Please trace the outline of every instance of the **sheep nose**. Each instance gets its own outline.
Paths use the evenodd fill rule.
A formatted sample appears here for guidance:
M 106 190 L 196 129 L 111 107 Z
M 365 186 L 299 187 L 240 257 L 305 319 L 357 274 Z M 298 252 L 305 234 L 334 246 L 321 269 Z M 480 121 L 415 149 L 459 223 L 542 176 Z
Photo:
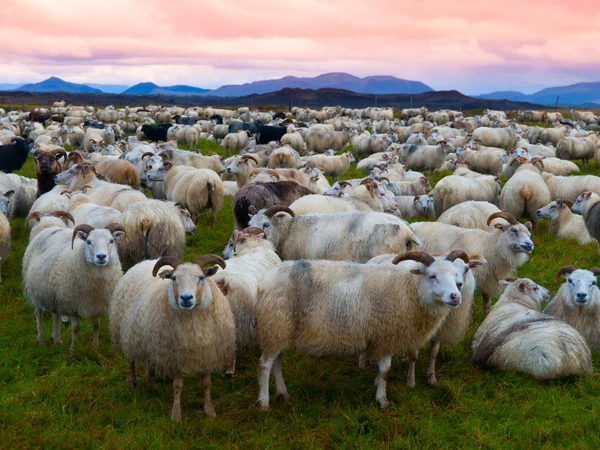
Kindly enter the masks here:
M 541 217 L 541 210 L 537 210 L 536 215 L 539 217 Z
M 229 175 L 230 174 L 234 171 L 230 168 L 227 168 L 226 171 Z
M 520 247 L 524 250 L 529 252 L 533 250 L 533 243 L 531 242 L 527 242 L 525 243 L 520 245 Z
M 454 293 L 453 292 L 450 296 L 450 298 L 451 300 L 456 302 L 460 300 L 460 294 Z
M 587 296 L 587 293 L 583 292 L 578 292 L 576 295 L 578 300 L 585 300 Z
M 192 303 L 193 295 L 189 294 L 181 294 L 180 297 L 181 303 L 183 307 L 188 307 L 192 305 Z
M 96 257 L 98 261 L 102 262 L 106 260 L 107 256 L 106 254 L 97 254 Z

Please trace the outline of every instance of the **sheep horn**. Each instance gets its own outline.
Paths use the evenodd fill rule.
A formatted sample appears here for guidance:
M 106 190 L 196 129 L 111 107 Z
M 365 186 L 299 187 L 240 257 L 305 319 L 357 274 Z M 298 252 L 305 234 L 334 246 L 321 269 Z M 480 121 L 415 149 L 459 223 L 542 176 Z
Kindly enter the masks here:
M 55 149 L 57 150 L 53 150 L 52 152 L 55 156 L 57 160 L 63 157 L 65 161 L 67 160 L 68 156 L 67 152 L 65 150 L 61 149 Z
M 124 233 L 126 232 L 125 228 L 119 223 L 114 222 L 106 225 L 104 228 L 110 231 L 112 235 L 115 232 L 120 231 Z
M 59 210 L 61 211 L 55 211 L 48 215 L 59 218 L 64 218 L 69 220 L 74 224 L 75 222 L 73 216 L 69 213 L 65 211 Z
M 507 281 L 511 283 L 519 279 L 517 278 L 519 277 L 508 277 L 504 278 L 504 281 Z
M 146 156 L 150 155 L 151 157 L 154 156 L 155 156 L 155 154 L 151 152 L 144 152 L 141 156 L 141 160 L 143 161 Z
M 36 219 L 39 220 L 39 219 L 42 215 L 42 213 L 38 211 L 33 211 L 26 217 L 26 221 L 25 225 L 27 226 L 27 222 L 30 220 Z
M 61 191 L 60 195 L 69 194 L 73 194 L 73 191 L 69 189 L 67 189 L 62 191 Z
M 379 177 L 378 176 L 377 181 L 382 182 L 384 180 L 388 183 L 390 183 L 390 180 L 386 177 Z
M 259 161 L 257 157 L 251 154 L 245 154 L 241 156 L 242 161 L 243 160 L 250 159 L 254 161 L 258 166 L 259 162 Z
M 360 182 L 360 185 L 370 185 L 373 181 L 372 179 L 368 178 L 364 179 Z
M 434 257 L 427 253 L 422 251 L 417 250 L 413 250 L 397 256 L 393 259 L 392 264 L 397 264 L 400 262 L 410 260 L 419 262 L 427 266 L 431 265 L 435 261 Z
M 255 235 L 264 234 L 265 232 L 262 228 L 256 227 L 248 227 L 246 228 L 241 230 L 240 233 L 246 234 L 249 235 Z
M 576 270 L 577 269 L 573 266 L 562 266 L 557 272 L 555 276 L 555 282 L 557 282 L 561 276 L 565 274 L 569 274 Z
M 538 157 L 535 157 L 533 158 L 529 161 L 533 164 L 539 163 L 540 164 L 542 168 L 544 168 L 544 164 L 542 159 Z
M 89 235 L 90 232 L 94 230 L 94 227 L 91 226 L 87 224 L 81 224 L 74 228 L 72 236 L 72 242 L 71 247 L 73 250 L 74 246 L 74 241 L 76 236 L 79 231 L 82 231 Z
M 163 160 L 170 161 L 170 158 L 167 152 L 163 151 L 159 153 L 158 156 L 160 156 Z
M 454 250 L 448 254 L 446 258 L 446 260 L 452 262 L 457 259 L 462 259 L 466 264 L 470 261 L 469 257 L 465 251 L 461 250 Z
M 289 214 L 293 217 L 295 217 L 295 213 L 288 207 L 283 205 L 276 205 L 269 208 L 265 211 L 265 215 L 269 218 L 272 218 L 276 213 L 281 212 L 285 212 Z
M 352 184 L 346 181 L 343 181 L 339 183 L 340 188 L 342 189 L 346 186 L 352 187 Z
M 593 273 L 596 276 L 600 275 L 600 268 L 597 268 L 595 267 L 588 270 Z
M 209 265 L 218 265 L 225 270 L 226 264 L 222 258 L 218 256 L 213 254 L 205 255 L 199 257 L 195 262 L 193 263 L 203 269 Z
M 519 157 L 514 159 L 513 160 L 510 164 L 510 166 L 514 165 L 517 161 L 520 164 L 522 164 L 523 161 L 521 160 L 524 158 Z
M 174 270 L 182 263 L 180 259 L 173 256 L 163 256 L 156 262 L 152 272 L 153 277 L 157 276 L 158 272 L 163 266 L 167 265 L 172 266 Z
M 268 174 L 274 177 L 278 180 L 280 180 L 280 174 L 274 170 L 269 169 L 269 170 L 266 171 Z
M 502 211 L 494 213 L 488 217 L 487 223 L 488 227 L 493 219 L 497 218 L 502 218 L 506 220 L 510 225 L 514 225 L 518 224 L 518 221 L 509 213 L 505 211 Z

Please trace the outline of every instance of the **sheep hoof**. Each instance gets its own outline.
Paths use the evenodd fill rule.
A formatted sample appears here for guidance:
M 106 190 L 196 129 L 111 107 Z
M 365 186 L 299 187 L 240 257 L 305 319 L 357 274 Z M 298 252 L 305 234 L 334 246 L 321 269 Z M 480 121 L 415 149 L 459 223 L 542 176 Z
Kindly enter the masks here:
M 288 392 L 283 392 L 281 393 L 277 393 L 276 395 L 277 397 L 282 399 L 287 402 L 290 398 L 290 396 Z
M 437 381 L 435 374 L 432 374 L 428 376 L 428 384 L 433 385 L 434 385 L 438 382 Z
M 212 406 L 210 407 L 205 407 L 204 410 L 205 415 L 212 418 L 216 417 L 216 413 L 213 407 Z
M 177 411 L 173 410 L 171 415 L 171 419 L 178 422 L 181 421 L 181 411 Z
M 407 382 L 407 387 L 411 388 L 415 388 L 416 384 L 414 380 L 410 380 L 408 381 Z
M 257 405 L 261 410 L 265 411 L 269 410 L 269 401 L 259 400 L 257 401 Z
M 235 370 L 229 369 L 226 372 L 226 376 L 233 378 L 234 378 L 236 374 Z
M 61 338 L 60 337 L 58 338 L 52 338 L 54 344 L 61 345 L 63 345 L 63 342 Z
M 134 389 L 137 387 L 137 379 L 134 377 L 128 377 L 127 382 L 128 387 Z
M 47 344 L 46 345 L 46 340 L 43 338 L 38 338 L 38 342 L 40 346 L 46 346 Z
M 386 397 L 385 396 L 376 400 L 378 401 L 378 402 L 381 409 L 383 409 L 387 408 L 390 404 Z
M 92 340 L 92 347 L 99 347 L 100 343 L 99 345 L 99 338 L 98 340 L 97 338 Z

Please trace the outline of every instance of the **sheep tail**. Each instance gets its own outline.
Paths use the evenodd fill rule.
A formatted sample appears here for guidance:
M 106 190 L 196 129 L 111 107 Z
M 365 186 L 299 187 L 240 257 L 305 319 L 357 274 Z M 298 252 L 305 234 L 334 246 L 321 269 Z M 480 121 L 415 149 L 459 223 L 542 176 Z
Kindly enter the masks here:
M 526 199 L 530 199 L 533 193 L 531 186 L 523 186 L 521 189 L 521 196 Z

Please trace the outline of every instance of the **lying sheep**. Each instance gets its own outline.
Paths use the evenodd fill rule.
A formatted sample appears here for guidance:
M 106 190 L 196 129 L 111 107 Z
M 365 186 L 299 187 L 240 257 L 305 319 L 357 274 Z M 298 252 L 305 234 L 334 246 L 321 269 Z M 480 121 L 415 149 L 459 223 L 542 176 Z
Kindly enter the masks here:
M 23 257 L 23 282 L 24 296 L 28 302 L 34 306 L 38 333 L 38 342 L 42 345 L 46 345 L 42 325 L 42 315 L 45 310 L 53 314 L 53 325 L 52 338 L 55 343 L 62 343 L 60 335 L 59 315 L 67 315 L 71 324 L 72 335 L 71 350 L 73 350 L 77 339 L 80 326 L 78 317 L 91 318 L 94 332 L 92 345 L 99 346 L 99 330 L 100 318 L 107 314 L 110 297 L 117 283 L 123 275 L 115 243 L 123 238 L 124 232 L 120 224 L 110 224 L 104 229 L 95 229 L 88 225 L 79 225 L 74 230 L 52 227 L 45 229 L 30 242 Z
M 266 234 L 262 229 L 250 227 L 240 231 L 235 230 L 222 256 L 227 260 L 227 266 L 223 271 L 219 271 L 213 278 L 227 299 L 235 318 L 236 328 L 236 352 L 257 345 L 256 332 L 256 305 L 259 283 L 265 272 L 282 262 L 272 245 L 266 238 Z M 227 374 L 233 374 L 235 370 L 235 356 L 227 370 Z
M 281 206 L 275 206 L 253 216 L 249 225 L 265 229 L 268 237 L 275 247 L 283 260 L 302 259 L 321 259 L 365 262 L 377 255 L 387 253 L 400 253 L 420 247 L 421 243 L 407 223 L 396 217 L 381 212 L 351 212 L 347 213 L 306 215 L 296 217 L 291 209 Z
M 307 167 L 316 168 L 323 168 L 325 176 L 330 176 L 335 179 L 347 172 L 351 164 L 356 161 L 352 153 L 347 152 L 343 154 L 335 156 L 315 155 L 307 158 L 306 165 Z
M 492 297 L 498 295 L 500 290 L 498 282 L 510 275 L 514 270 L 527 262 L 534 247 L 531 237 L 531 223 L 521 224 L 511 215 L 505 212 L 499 212 L 490 215 L 487 222 L 488 226 L 496 218 L 503 218 L 506 222 L 498 223 L 492 228 L 487 231 L 476 229 L 467 229 L 434 222 L 413 223 L 411 226 L 417 236 L 423 243 L 425 251 L 436 252 L 448 252 L 459 247 L 468 253 L 481 254 L 487 261 L 487 265 L 476 273 L 477 290 L 482 293 L 485 314 L 489 311 Z
M 115 288 L 110 304 L 109 319 L 111 337 L 114 347 L 128 359 L 130 371 L 128 381 L 130 388 L 137 385 L 135 369 L 136 361 L 148 365 L 148 385 L 154 386 L 154 372 L 173 377 L 174 401 L 171 416 L 173 420 L 181 420 L 181 393 L 183 386 L 183 375 L 203 374 L 204 400 L 204 412 L 209 416 L 215 416 L 210 393 L 212 371 L 224 369 L 233 357 L 235 345 L 235 327 L 234 318 L 225 296 L 211 279 L 218 269 L 214 264 L 225 268 L 226 264 L 221 258 L 214 255 L 203 255 L 193 263 L 182 263 L 179 259 L 167 256 L 156 260 L 143 261 L 129 270 Z
M 401 217 L 407 217 L 414 218 L 412 217 L 435 218 L 434 201 L 431 193 L 427 195 L 413 196 L 396 196 L 395 199 L 398 205 L 398 211 Z
M 543 312 L 563 321 L 575 328 L 585 339 L 591 351 L 600 350 L 600 331 L 598 325 L 600 318 L 600 291 L 597 286 L 597 277 L 600 273 L 600 268 L 593 268 L 589 270 L 577 269 L 572 266 L 563 266 L 558 271 L 555 277 L 556 282 L 562 275 L 567 281 L 562 284 L 554 298 L 548 304 Z
M 263 353 L 260 359 L 260 389 L 258 403 L 264 410 L 269 407 L 269 377 L 273 369 L 277 394 L 289 397 L 281 371 L 282 352 L 292 348 L 317 356 L 337 355 L 354 356 L 365 354 L 367 358 L 377 361 L 378 367 L 376 400 L 382 408 L 387 407 L 386 382 L 393 356 L 417 351 L 425 345 L 451 310 L 459 306 L 462 298 L 458 284 L 462 276 L 452 260 L 458 256 L 454 253 L 445 259 L 436 261 L 431 255 L 419 251 L 402 254 L 393 261 L 397 266 L 360 265 L 343 261 L 291 261 L 282 263 L 265 274 L 262 280 L 256 309 L 258 338 Z
M 500 182 L 497 177 L 490 175 L 480 175 L 473 178 L 466 176 L 459 176 L 453 175 L 442 178 L 436 185 L 432 192 L 434 203 L 435 212 L 438 217 L 451 208 L 464 202 L 469 201 L 479 201 L 488 202 L 494 204 L 498 203 L 498 196 L 500 192 Z
M 514 370 L 529 374 L 540 380 L 550 379 L 572 375 L 591 374 L 593 370 L 590 350 L 583 337 L 575 328 L 554 317 L 541 313 L 540 303 L 548 301 L 550 297 L 546 289 L 525 278 L 512 281 L 503 281 L 504 292 L 490 313 L 485 319 L 475 334 L 472 345 L 474 362 L 501 370 Z
M 577 198 L 572 208 L 572 211 L 581 215 L 585 221 L 585 225 L 591 237 L 598 241 L 598 250 L 600 254 L 600 196 L 597 194 L 590 191 L 586 191 Z
M 582 216 L 572 213 L 571 208 L 574 204 L 572 201 L 559 199 L 550 203 L 537 211 L 538 218 L 550 220 L 550 232 L 558 239 L 571 239 L 576 240 L 583 245 L 596 241 L 590 235 L 586 227 L 585 222 Z

